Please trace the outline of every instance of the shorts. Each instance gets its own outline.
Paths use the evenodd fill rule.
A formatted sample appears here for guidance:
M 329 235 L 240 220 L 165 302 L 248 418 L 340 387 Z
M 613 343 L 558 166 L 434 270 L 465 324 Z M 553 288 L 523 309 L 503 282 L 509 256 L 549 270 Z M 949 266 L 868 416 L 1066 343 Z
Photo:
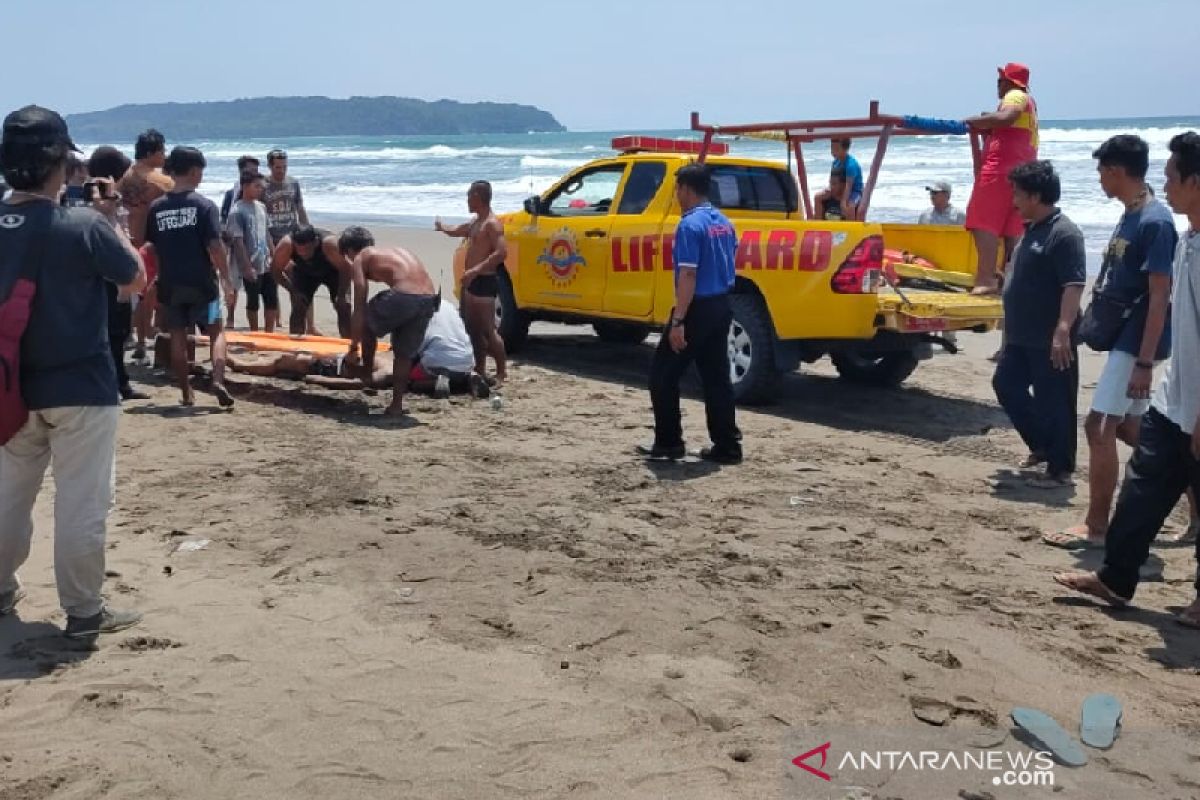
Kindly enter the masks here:
M 477 277 L 466 287 L 466 291 L 475 297 L 484 298 L 497 298 L 499 289 L 499 280 L 497 274 L 482 274 Z
M 1012 186 L 1007 179 L 1007 167 L 996 173 L 986 172 L 981 174 L 973 189 L 966 211 L 965 227 L 969 230 L 978 230 L 988 232 L 998 237 L 1020 237 L 1024 231 L 1024 223 L 1014 206 Z
M 317 272 L 310 271 L 293 265 L 292 278 L 292 284 L 296 293 L 306 299 L 310 306 L 320 286 L 325 286 L 328 290 L 331 301 L 338 301 L 341 290 L 341 275 L 335 268 Z
M 222 319 L 222 307 L 220 298 L 209 301 L 205 301 L 172 303 L 165 306 L 166 321 L 168 329 L 190 329 L 194 326 L 205 328 L 219 323 Z
M 246 310 L 252 312 L 258 311 L 260 307 L 260 296 L 263 304 L 268 311 L 275 311 L 279 310 L 278 288 L 273 275 L 269 272 L 265 272 L 256 279 L 252 280 L 246 279 L 244 283 L 244 289 L 247 297 Z
M 1150 399 L 1132 399 L 1127 396 L 1128 385 L 1136 365 L 1137 356 L 1120 351 L 1114 350 L 1109 352 L 1106 362 L 1096 386 L 1091 404 L 1091 410 L 1096 413 L 1119 418 L 1129 416 L 1142 416 L 1149 410 Z
M 388 289 L 375 294 L 366 307 L 366 323 L 377 339 L 390 334 L 393 353 L 397 358 L 413 359 L 420 351 L 429 322 L 442 303 L 440 294 L 430 295 L 416 295 Z

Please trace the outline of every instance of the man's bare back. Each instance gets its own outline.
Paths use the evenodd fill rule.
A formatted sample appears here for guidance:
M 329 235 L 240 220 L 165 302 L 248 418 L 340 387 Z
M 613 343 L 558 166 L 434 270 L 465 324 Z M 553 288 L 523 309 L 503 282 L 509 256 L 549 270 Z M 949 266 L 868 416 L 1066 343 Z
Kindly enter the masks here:
M 399 292 L 417 295 L 432 295 L 437 293 L 438 289 L 421 260 L 411 252 L 399 247 L 391 248 L 369 247 L 359 254 L 364 275 L 367 280 L 382 283 Z
M 134 244 L 139 246 L 143 243 L 147 216 L 151 202 L 174 189 L 174 181 L 159 169 L 142 164 L 134 163 L 116 185 L 122 199 L 122 203 L 129 213 L 128 221 L 131 238 Z

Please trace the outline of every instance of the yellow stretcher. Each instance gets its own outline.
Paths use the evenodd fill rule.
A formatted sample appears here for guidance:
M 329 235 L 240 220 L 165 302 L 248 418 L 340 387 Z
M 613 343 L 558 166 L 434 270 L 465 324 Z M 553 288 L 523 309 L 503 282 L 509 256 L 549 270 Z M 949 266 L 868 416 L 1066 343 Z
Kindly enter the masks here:
M 335 337 L 315 336 L 293 336 L 287 333 L 245 332 L 227 331 L 225 335 L 227 344 L 258 351 L 293 353 L 309 353 L 314 355 L 331 356 L 345 355 L 349 346 L 349 340 Z M 377 346 L 377 351 L 390 351 L 390 345 L 380 342 Z

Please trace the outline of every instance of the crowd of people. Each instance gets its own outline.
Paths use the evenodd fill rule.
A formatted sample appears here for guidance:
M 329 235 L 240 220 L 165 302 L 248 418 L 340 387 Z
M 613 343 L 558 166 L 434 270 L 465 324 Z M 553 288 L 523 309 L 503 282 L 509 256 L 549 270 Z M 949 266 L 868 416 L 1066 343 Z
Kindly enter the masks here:
M 219 206 L 198 192 L 208 164 L 203 153 L 148 130 L 137 138 L 132 161 L 114 147 L 99 147 L 83 162 L 61 116 L 32 105 L 5 118 L 0 160 L 9 191 L 0 206 L 0 459 L 0 616 L 24 597 L 16 572 L 29 554 L 33 504 L 51 460 L 56 480 L 56 571 L 68 638 L 88 639 L 138 623 L 140 615 L 107 607 L 103 598 L 105 520 L 113 497 L 118 402 L 143 397 L 125 372 L 125 347 L 132 337 L 139 359 L 156 328 L 168 332 L 171 370 L 185 406 L 193 406 L 191 335 L 198 330 L 210 343 L 212 393 L 223 408 L 234 405 L 225 371 L 299 379 L 328 388 L 393 389 L 388 415 L 402 415 L 410 387 L 443 397 L 456 390 L 483 397 L 508 378 L 504 344 L 495 326 L 500 267 L 507 255 L 503 226 L 491 210 L 491 184 L 477 180 L 466 192 L 471 222 L 434 229 L 467 242 L 459 310 L 448 304 L 420 258 L 403 248 L 379 246 L 369 229 L 353 225 L 338 234 L 311 226 L 285 151 L 271 150 L 264 175 L 254 155 L 238 159 L 239 178 Z M 966 225 L 979 253 L 975 292 L 1002 292 L 1006 323 L 993 383 L 997 398 L 1027 447 L 1031 487 L 1068 486 L 1076 469 L 1079 344 L 1108 353 L 1085 426 L 1091 462 L 1089 507 L 1083 524 L 1045 536 L 1048 545 L 1105 548 L 1105 567 L 1098 572 L 1057 574 L 1059 583 L 1117 606 L 1130 604 L 1151 543 L 1182 496 L 1200 488 L 1200 135 L 1188 131 L 1171 139 L 1162 204 L 1148 183 L 1150 147 L 1136 135 L 1114 136 L 1095 151 L 1101 189 L 1125 206 L 1085 309 L 1086 258 L 1082 233 L 1058 207 L 1062 186 L 1051 162 L 1037 159 L 1037 109 L 1029 91 L 1029 69 L 1011 63 L 999 69 L 1000 108 L 964 123 L 988 134 L 982 166 L 965 214 L 952 207 L 949 182 L 932 182 L 922 225 Z M 679 379 L 695 363 L 703 384 L 710 445 L 699 457 L 728 466 L 743 460 L 726 347 L 738 242 L 734 224 L 709 201 L 711 174 L 704 164 L 689 164 L 676 173 L 676 199 L 682 212 L 673 243 L 675 305 L 654 357 L 650 381 L 655 440 L 638 451 L 652 460 L 684 458 Z M 325 287 L 347 346 L 343 357 L 292 351 L 265 361 L 228 353 L 225 332 L 234 322 L 241 293 L 250 330 L 272 333 L 280 323 L 280 288 L 290 295 L 289 333 L 316 336 L 312 303 Z M 818 214 L 856 220 L 863 193 L 862 172 L 846 140 L 837 139 L 829 188 L 816 196 Z M 1135 448 L 1119 496 L 1118 439 Z M 1178 616 L 1182 623 L 1200 628 L 1200 576 L 1197 599 Z M 1180 240 L 1170 211 L 1187 216 L 1192 230 Z M 1165 375 L 1153 394 L 1153 371 L 1165 362 Z M 495 363 L 495 379 L 485 377 L 488 357 Z M 1195 541 L 1196 521 L 1180 540 Z M 368 298 L 371 281 L 384 287 Z

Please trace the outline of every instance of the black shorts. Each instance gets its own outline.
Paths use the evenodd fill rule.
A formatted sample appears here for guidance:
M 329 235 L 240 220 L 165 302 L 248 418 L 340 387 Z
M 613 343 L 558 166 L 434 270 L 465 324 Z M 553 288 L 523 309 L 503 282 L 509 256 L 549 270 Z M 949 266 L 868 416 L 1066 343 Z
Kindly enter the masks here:
M 466 290 L 474 296 L 482 298 L 497 298 L 499 289 L 499 280 L 497 274 L 482 274 L 477 277 L 467 286 Z
M 296 294 L 305 299 L 310 306 L 319 288 L 323 286 L 327 288 L 331 301 L 337 302 L 341 291 L 340 280 L 340 274 L 335 268 L 321 271 L 311 271 L 293 265 L 292 276 L 292 284 Z
M 256 312 L 260 309 L 260 297 L 265 308 L 270 311 L 275 311 L 279 309 L 278 289 L 273 275 L 269 272 L 265 272 L 256 280 L 244 280 L 243 287 L 247 297 L 246 310 Z
M 371 332 L 378 338 L 390 334 L 393 353 L 397 358 L 412 359 L 419 353 L 429 322 L 442 303 L 440 295 L 415 295 L 388 289 L 376 294 L 367 305 L 366 322 Z

